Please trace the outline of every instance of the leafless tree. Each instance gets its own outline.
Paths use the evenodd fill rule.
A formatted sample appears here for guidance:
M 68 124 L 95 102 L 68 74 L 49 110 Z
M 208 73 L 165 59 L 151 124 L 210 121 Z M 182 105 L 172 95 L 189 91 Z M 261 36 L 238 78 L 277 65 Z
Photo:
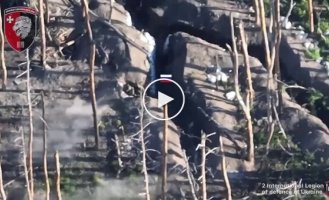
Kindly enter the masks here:
M 274 88 L 273 81 L 273 69 L 274 65 L 272 64 L 272 60 L 274 64 L 274 61 L 270 58 L 274 58 L 273 54 L 275 54 L 275 50 L 274 52 L 272 48 L 272 55 L 271 57 L 271 53 L 269 41 L 267 32 L 266 19 L 265 14 L 264 1 L 260 0 L 261 26 L 264 43 L 266 59 L 267 77 L 267 94 L 266 92 L 267 100 L 267 119 L 268 127 L 267 125 L 268 133 L 268 137 L 271 138 L 273 134 L 274 130 L 274 123 L 272 115 L 272 101 Z M 271 42 L 272 47 L 275 46 L 274 43 Z M 273 12 L 271 12 L 271 15 L 273 15 Z
M 206 135 L 203 131 L 202 133 L 201 140 L 201 149 L 202 153 L 201 154 L 202 158 L 201 163 L 201 180 L 202 186 L 202 198 L 203 200 L 207 200 L 207 193 L 206 176 L 206 138 L 207 140 Z
M 2 171 L 1 162 L 0 163 L 0 193 L 3 200 L 6 200 L 7 199 L 6 194 L 4 189 L 3 180 L 3 176 L 1 175 L 3 175 Z
M 21 127 L 20 131 L 21 133 L 22 147 L 23 161 L 24 173 L 26 184 L 28 194 L 28 198 L 29 200 L 33 200 L 32 197 L 30 184 L 29 177 L 28 166 L 27 161 L 27 157 L 25 147 L 25 138 L 23 129 Z
M 162 156 L 162 200 L 166 200 L 167 198 L 167 164 L 168 160 L 167 156 L 168 152 L 168 137 L 167 139 L 168 133 L 168 121 L 166 120 L 168 116 L 168 106 L 167 104 L 163 106 L 163 118 L 165 119 L 164 122 L 163 133 L 163 137 Z
M 313 18 L 314 20 L 313 9 L 313 0 L 308 0 L 308 12 L 309 18 L 310 28 L 310 32 L 313 33 L 314 31 L 314 22 Z
M 46 195 L 46 200 L 49 200 L 50 198 L 50 187 L 48 173 L 47 155 L 47 126 L 45 116 L 45 106 L 44 93 L 42 90 L 41 95 L 42 112 L 43 128 L 43 167 L 45 179 Z
M 50 13 L 49 8 L 49 0 L 44 0 L 45 2 L 45 9 L 46 7 L 45 16 L 45 23 L 48 24 L 49 24 L 50 20 L 50 15 L 49 11 Z
M 92 28 L 90 22 L 89 9 L 87 0 L 82 0 L 82 3 L 84 10 L 85 21 L 90 44 L 90 49 L 89 64 L 90 72 L 89 76 L 90 82 L 90 95 L 92 98 L 93 119 L 94 121 L 95 141 L 95 145 L 97 150 L 99 147 L 99 132 L 98 121 L 97 106 L 95 90 L 95 74 L 94 70 L 95 56 L 96 47 L 93 38 Z
M 279 103 L 281 96 L 281 91 L 278 91 L 278 86 L 274 80 L 278 80 L 278 74 L 274 75 L 277 77 L 274 77 L 273 72 L 275 66 L 278 71 L 277 72 L 280 76 L 279 63 L 279 52 L 281 39 L 281 35 L 280 12 L 280 2 L 281 1 L 277 0 L 273 6 L 276 7 L 271 10 L 275 11 L 271 13 L 271 17 L 276 19 L 275 20 L 274 27 L 273 27 L 271 40 L 266 42 L 270 43 L 270 65 L 268 68 L 268 93 L 267 95 L 269 96 L 270 100 L 268 107 L 270 111 L 270 113 L 272 121 L 269 121 L 269 133 L 268 140 L 266 146 L 266 154 L 268 154 L 270 147 L 271 140 L 273 136 L 274 132 L 275 122 L 272 117 L 272 110 L 274 110 L 274 114 L 276 115 L 276 119 L 280 125 L 280 122 L 277 113 L 277 107 Z M 294 4 L 292 0 L 290 8 L 292 8 Z M 290 10 L 287 14 L 291 13 L 291 9 L 288 10 Z
M 231 188 L 229 180 L 227 173 L 226 166 L 226 162 L 225 158 L 224 149 L 222 138 L 223 137 L 219 136 L 220 152 L 222 158 L 221 165 L 222 173 L 224 178 L 224 182 L 226 187 L 227 192 L 226 195 L 226 200 L 232 200 Z
M 56 167 L 56 190 L 57 200 L 62 200 L 61 190 L 60 183 L 60 167 L 59 154 L 57 150 L 55 153 L 55 157 L 54 155 L 55 159 Z
M 33 166 L 33 131 L 34 133 L 33 126 L 33 115 L 31 99 L 31 95 L 30 90 L 31 92 L 30 77 L 30 66 L 29 49 L 26 50 L 27 68 L 27 100 L 28 104 L 29 122 L 29 136 L 28 149 L 29 169 L 29 173 L 30 177 L 29 180 L 30 182 L 31 198 L 34 199 L 34 185 Z
M 260 25 L 260 13 L 259 4 L 259 0 L 253 0 L 253 5 L 255 13 L 255 23 L 258 25 Z
M 280 60 L 280 47 L 282 35 L 281 31 L 280 14 L 280 0 L 276 0 L 275 7 L 275 33 L 277 38 L 275 50 L 276 51 L 275 55 L 275 61 L 274 66 L 275 64 L 275 69 L 276 73 L 275 74 L 275 80 L 281 80 Z M 279 109 L 279 113 L 281 113 L 282 112 L 281 108 L 282 110 L 282 85 L 279 81 L 278 83 L 278 101 L 276 107 L 277 105 Z
M 40 13 L 39 22 L 41 34 L 41 63 L 44 68 L 46 67 L 46 30 L 45 26 L 44 11 L 44 0 L 39 0 L 39 11 Z
M 4 89 L 6 88 L 7 80 L 7 70 L 5 62 L 4 48 L 5 40 L 3 30 L 2 28 L 0 30 L 0 38 L 1 42 L 0 46 L 1 44 L 0 55 L 1 63 L 3 74 L 3 78 L 2 76 L 3 80 L 2 87 Z M 0 9 L 0 27 L 2 27 L 3 27 L 3 23 L 2 16 L 3 16 L 1 12 L 1 6 Z
M 245 103 L 240 93 L 239 82 L 239 77 L 238 79 L 239 71 L 239 65 L 237 48 L 236 39 L 234 32 L 234 28 L 233 15 L 231 14 L 230 18 L 231 28 L 231 32 L 233 51 L 229 46 L 229 48 L 231 55 L 233 65 L 234 79 L 234 87 L 236 95 L 238 101 L 240 106 L 241 106 L 245 116 L 247 120 L 248 140 L 247 145 L 247 152 L 248 150 L 247 160 L 251 162 L 252 163 L 254 163 L 254 151 L 253 132 L 252 119 L 251 117 L 249 105 L 250 103 L 248 99 L 248 104 Z M 247 98 L 250 99 L 249 94 L 247 94 Z
M 252 107 L 253 103 L 254 95 L 254 90 L 252 84 L 252 78 L 251 74 L 249 56 L 248 51 L 248 47 L 246 41 L 246 34 L 245 34 L 243 22 L 240 22 L 239 26 L 240 34 L 241 41 L 242 45 L 243 54 L 244 58 L 245 68 L 247 76 L 247 81 L 248 91 L 250 99 L 249 102 L 250 102 L 249 107 Z
M 147 172 L 146 154 L 146 148 L 144 138 L 145 140 L 144 129 L 144 122 L 143 124 L 144 117 L 144 113 L 143 98 L 141 94 L 140 101 L 141 102 L 140 109 L 140 115 L 139 113 L 140 121 L 140 136 L 142 152 L 143 171 L 144 177 L 145 188 L 146 196 L 146 200 L 150 200 L 149 182 L 148 171 Z

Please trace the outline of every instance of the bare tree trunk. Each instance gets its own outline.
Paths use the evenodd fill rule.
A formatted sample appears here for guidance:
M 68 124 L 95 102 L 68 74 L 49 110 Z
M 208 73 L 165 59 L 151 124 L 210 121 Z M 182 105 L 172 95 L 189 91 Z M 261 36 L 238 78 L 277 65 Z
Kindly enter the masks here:
M 6 200 L 7 199 L 6 194 L 4 189 L 3 180 L 2 172 L 1 161 L 0 163 L 0 193 L 3 200 Z
M 167 139 L 168 133 L 168 121 L 166 120 L 164 120 L 163 138 L 162 155 L 162 200 L 166 200 L 167 198 L 167 165 L 168 159 L 167 161 L 168 147 L 168 137 Z M 168 118 L 168 106 L 166 103 L 163 107 L 163 118 L 166 119 Z
M 270 91 L 268 95 L 270 96 L 270 103 L 268 106 L 271 112 L 271 116 L 272 121 L 269 121 L 269 135 L 268 140 L 266 146 L 266 155 L 269 153 L 271 140 L 273 136 L 274 132 L 275 122 L 272 117 L 272 109 L 274 109 L 275 110 L 278 103 L 278 98 L 276 97 L 281 95 L 281 93 L 278 94 L 280 95 L 276 95 L 277 90 L 277 86 L 274 82 L 273 77 L 274 79 L 273 73 L 274 65 L 279 71 L 279 50 L 280 46 L 281 34 L 280 15 L 280 2 L 276 2 L 275 5 L 275 11 L 274 13 L 276 21 L 275 25 L 276 25 L 274 29 L 273 30 L 273 35 L 270 42 L 271 44 L 271 64 L 268 70 L 268 90 Z M 291 1 L 291 9 L 294 5 Z M 273 15 L 273 13 L 270 14 Z
M 277 40 L 275 50 L 276 50 L 275 57 L 275 66 L 276 76 L 275 80 L 281 80 L 281 76 L 280 61 L 280 48 L 282 36 L 281 30 L 280 15 L 280 0 L 276 0 L 276 13 L 275 11 L 276 19 L 276 30 Z M 279 81 L 278 84 L 278 104 L 279 112 L 281 115 L 282 111 L 282 85 Z
M 1 12 L 1 6 L 0 9 L 0 28 L 1 26 L 0 33 L 1 46 L 0 53 L 1 55 L 0 56 L 2 69 L 3 73 L 3 77 L 2 77 L 3 79 L 2 88 L 5 89 L 7 84 L 7 70 L 5 62 L 5 58 L 4 51 L 5 40 L 3 31 L 2 26 L 3 28 L 3 23 L 2 16 L 3 16 Z
M 313 33 L 314 31 L 314 22 L 313 18 L 314 20 L 313 9 L 313 0 L 308 0 L 308 9 L 310 28 L 310 32 Z
M 41 95 L 42 110 L 43 128 L 43 164 L 45 180 L 46 194 L 46 198 L 44 199 L 49 200 L 50 198 L 50 187 L 48 174 L 47 155 L 47 129 L 45 115 L 45 104 L 44 97 L 44 93 L 42 90 Z
M 253 0 L 255 15 L 255 23 L 258 25 L 260 25 L 260 14 L 259 1 L 257 0 Z
M 41 35 L 41 63 L 44 68 L 46 67 L 46 32 L 45 27 L 44 10 L 44 0 L 39 0 L 39 13 L 40 11 L 39 18 L 40 18 L 39 20 Z
M 202 188 L 202 198 L 203 200 L 207 200 L 207 193 L 206 176 L 206 134 L 203 132 L 202 131 L 201 142 L 202 159 L 201 166 L 201 172 Z
M 25 138 L 24 134 L 23 129 L 20 129 L 22 141 L 23 155 L 23 161 L 24 173 L 26 184 L 28 194 L 28 198 L 29 200 L 33 200 L 32 197 L 31 193 L 31 189 L 30 185 L 28 169 L 27 158 L 25 147 Z
M 61 190 L 60 185 L 60 167 L 59 154 L 57 150 L 55 153 L 56 172 L 56 188 L 57 200 L 62 200 Z
M 249 103 L 250 101 L 249 108 L 251 108 L 253 104 L 254 94 L 254 90 L 252 84 L 252 79 L 250 67 L 250 63 L 249 59 L 248 48 L 246 41 L 246 34 L 245 34 L 243 22 L 242 21 L 239 25 L 240 35 L 242 44 L 242 48 L 243 52 L 245 65 L 246 69 L 247 78 L 248 92 L 250 94 L 249 98 L 250 96 Z
M 33 113 L 32 108 L 31 97 L 30 90 L 31 92 L 30 79 L 30 66 L 29 49 L 26 50 L 27 68 L 27 99 L 28 103 L 29 121 L 29 145 L 28 150 L 29 168 L 30 182 L 31 198 L 34 199 L 34 185 L 33 166 L 33 123 Z
M 46 24 L 49 24 L 50 20 L 49 5 L 49 0 L 45 0 L 45 6 L 46 10 L 45 15 L 46 16 L 45 21 Z
M 140 112 L 140 132 L 141 144 L 142 152 L 143 168 L 144 178 L 145 188 L 146 196 L 146 200 L 150 200 L 149 183 L 148 173 L 147 169 L 146 156 L 146 148 L 144 138 L 144 122 L 143 124 L 144 117 L 144 113 L 143 98 L 141 94 L 141 101 Z
M 267 106 L 268 104 L 267 111 L 268 134 L 269 136 L 267 137 L 271 138 L 273 134 L 274 128 L 274 126 L 272 114 L 272 108 L 273 88 L 273 69 L 271 63 L 271 54 L 270 50 L 268 37 L 267 32 L 266 22 L 264 5 L 264 1 L 260 0 L 261 20 L 262 33 L 264 41 L 266 59 L 267 77 L 267 92 L 266 97 L 267 95 Z
M 239 79 L 238 74 L 239 76 L 238 55 L 236 41 L 234 30 L 233 16 L 231 13 L 230 19 L 231 29 L 231 33 L 233 48 L 233 52 L 230 48 L 233 66 L 234 76 L 234 87 L 237 99 L 239 103 L 239 104 L 242 108 L 245 116 L 247 120 L 248 140 L 247 147 L 247 160 L 251 162 L 252 163 L 254 163 L 254 150 L 253 133 L 252 118 L 251 118 L 249 105 L 248 105 L 245 104 L 240 93 L 239 84 Z M 247 100 L 249 104 L 250 104 L 249 100 Z M 250 98 L 248 94 L 247 96 L 249 98 Z
M 219 136 L 220 152 L 220 153 L 222 157 L 221 167 L 222 169 L 222 173 L 224 178 L 224 182 L 227 190 L 226 196 L 226 200 L 232 200 L 231 189 L 231 188 L 228 176 L 227 177 L 226 163 L 224 151 L 224 148 L 221 135 Z
M 89 76 L 90 80 L 90 95 L 92 98 L 93 119 L 94 121 L 95 141 L 95 146 L 97 150 L 99 147 L 99 132 L 98 121 L 97 106 L 95 90 L 95 78 L 94 71 L 95 55 L 96 47 L 93 41 L 93 35 L 90 20 L 89 12 L 88 3 L 86 0 L 82 0 L 82 4 L 84 9 L 85 17 L 85 21 L 89 38 L 90 44 L 90 51 L 89 64 L 90 72 Z

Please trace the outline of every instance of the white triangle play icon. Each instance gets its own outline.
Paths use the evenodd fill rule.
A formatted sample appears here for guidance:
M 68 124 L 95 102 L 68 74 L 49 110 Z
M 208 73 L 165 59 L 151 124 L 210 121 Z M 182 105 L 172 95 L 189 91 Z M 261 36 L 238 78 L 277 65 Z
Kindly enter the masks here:
M 160 108 L 172 101 L 174 100 L 173 98 L 165 94 L 162 94 L 164 93 L 158 91 L 158 108 Z

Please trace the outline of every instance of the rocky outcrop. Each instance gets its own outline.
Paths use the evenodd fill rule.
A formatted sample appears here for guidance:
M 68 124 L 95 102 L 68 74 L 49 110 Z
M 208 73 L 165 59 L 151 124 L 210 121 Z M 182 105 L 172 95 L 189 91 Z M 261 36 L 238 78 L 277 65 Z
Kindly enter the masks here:
M 220 86 L 216 91 L 216 86 L 207 80 L 207 67 L 216 64 L 215 60 L 215 56 L 219 57 L 218 63 L 222 70 L 229 75 L 232 68 L 232 64 L 230 54 L 223 49 L 199 39 L 184 33 L 176 33 L 170 37 L 170 42 L 169 49 L 172 62 L 167 65 L 167 72 L 172 73 L 175 80 L 183 85 L 187 98 L 192 101 L 195 108 L 200 108 L 209 116 L 205 117 L 204 113 L 198 112 L 194 113 L 194 121 L 190 122 L 196 124 L 201 124 L 203 130 L 209 134 L 214 132 L 218 133 L 210 139 L 209 147 L 214 147 L 218 146 L 218 134 L 222 134 L 225 138 L 224 143 L 228 160 L 228 170 L 251 170 L 253 167 L 244 162 L 240 151 L 244 149 L 246 145 L 245 133 L 239 133 L 238 127 L 241 127 L 240 121 L 242 116 L 238 114 L 238 108 L 236 102 L 227 100 L 225 94 L 231 89 Z M 290 134 L 301 149 L 307 149 L 313 152 L 320 152 L 319 156 L 327 158 L 328 154 L 329 131 L 325 124 L 319 119 L 297 104 L 292 101 L 288 95 L 284 92 L 283 105 L 284 114 L 280 116 L 281 122 L 286 132 Z M 266 116 L 266 100 L 265 95 L 260 95 L 266 93 L 266 71 L 257 59 L 250 57 L 250 63 L 253 75 L 253 81 L 256 92 L 256 100 L 254 106 L 256 120 Z M 243 58 L 240 54 L 239 59 L 240 66 L 243 66 Z M 243 74 L 241 69 L 241 84 L 244 84 Z M 209 122 L 209 117 L 215 120 L 218 123 Z M 213 169 L 216 169 L 218 163 L 212 165 Z M 263 133 L 254 133 L 258 135 Z M 185 115 L 181 114 L 184 119 Z
M 132 11 L 139 13 L 139 16 L 146 18 L 144 26 L 148 28 L 153 34 L 166 37 L 168 33 L 180 31 L 185 32 L 214 44 L 217 44 L 226 49 L 226 44 L 230 44 L 232 40 L 231 36 L 230 19 L 231 12 L 234 16 L 245 22 L 248 47 L 250 55 L 259 59 L 265 65 L 265 53 L 262 35 L 259 28 L 251 21 L 253 13 L 249 13 L 238 9 L 236 5 L 228 1 L 216 1 L 210 0 L 205 4 L 192 0 L 169 0 L 160 2 L 156 1 L 141 0 L 140 6 L 129 7 L 133 4 L 132 1 L 127 1 L 127 7 Z M 281 42 L 280 51 L 280 59 L 281 69 L 285 78 L 291 79 L 306 87 L 313 87 L 325 94 L 329 94 L 329 80 L 326 71 L 319 63 L 313 62 L 303 62 L 301 58 L 303 55 L 298 52 L 306 50 L 302 45 L 296 45 L 296 43 L 303 43 L 303 41 L 298 41 L 292 37 L 289 33 L 285 32 L 286 33 Z M 183 11 L 185 12 L 177 12 L 177 9 Z

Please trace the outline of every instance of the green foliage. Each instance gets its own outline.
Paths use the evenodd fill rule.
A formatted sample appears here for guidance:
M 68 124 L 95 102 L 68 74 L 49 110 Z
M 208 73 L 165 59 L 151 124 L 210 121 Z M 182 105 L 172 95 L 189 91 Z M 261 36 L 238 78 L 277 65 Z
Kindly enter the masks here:
M 259 133 L 255 133 L 254 136 L 254 144 L 258 146 L 263 145 L 265 145 L 267 143 L 267 139 L 266 134 L 262 132 L 257 132 Z
M 308 24 L 308 1 L 306 0 L 299 0 L 295 1 L 296 4 L 292 11 L 292 15 L 297 16 L 300 20 L 301 23 L 305 26 L 309 25 Z M 287 0 L 285 4 L 285 13 L 287 13 L 290 6 L 290 0 Z
M 329 21 L 327 20 L 323 20 L 319 23 L 319 27 L 320 29 L 323 33 L 329 30 Z
M 76 189 L 76 186 L 74 180 L 71 179 L 71 178 L 63 176 L 61 176 L 60 181 L 61 188 L 63 192 L 70 194 L 74 193 Z
M 317 115 L 318 111 L 324 109 L 329 110 L 328 100 L 326 96 L 319 91 L 314 89 L 312 89 L 308 91 L 308 105 L 310 110 L 312 114 Z
M 314 48 L 312 49 L 307 49 L 305 53 L 306 53 L 306 55 L 308 58 L 316 60 L 320 58 L 321 56 L 321 52 L 319 48 Z

